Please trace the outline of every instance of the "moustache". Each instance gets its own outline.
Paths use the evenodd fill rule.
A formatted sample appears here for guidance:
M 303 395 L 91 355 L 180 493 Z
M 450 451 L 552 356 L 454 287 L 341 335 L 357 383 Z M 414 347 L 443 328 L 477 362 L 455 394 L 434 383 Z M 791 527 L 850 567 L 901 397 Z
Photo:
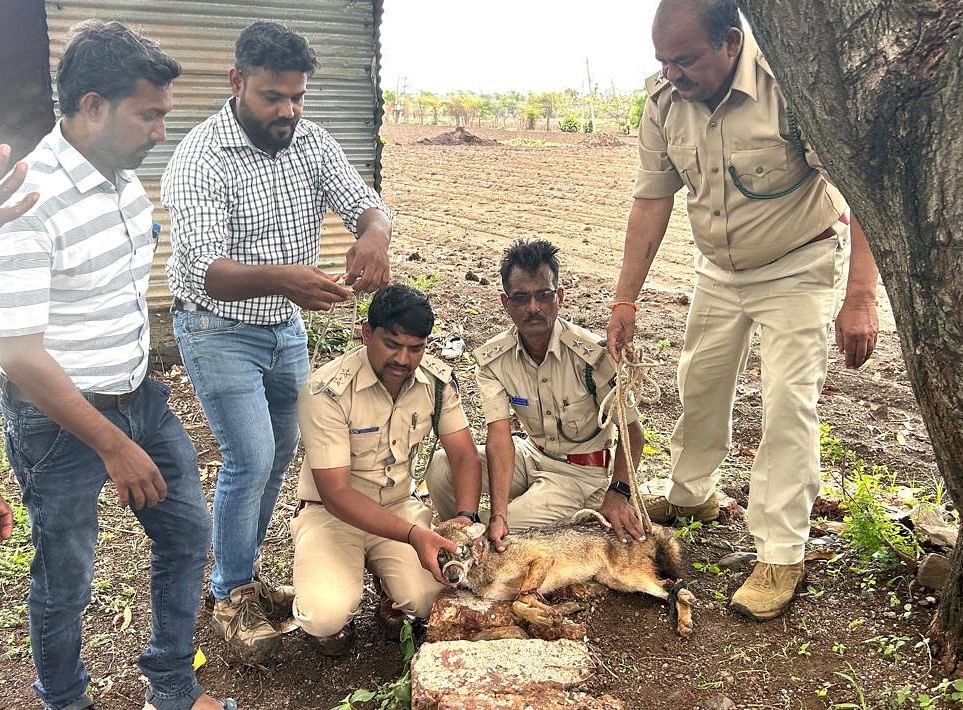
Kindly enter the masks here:
M 280 119 L 272 122 L 270 125 L 271 126 L 295 127 L 296 121 L 288 119 Z

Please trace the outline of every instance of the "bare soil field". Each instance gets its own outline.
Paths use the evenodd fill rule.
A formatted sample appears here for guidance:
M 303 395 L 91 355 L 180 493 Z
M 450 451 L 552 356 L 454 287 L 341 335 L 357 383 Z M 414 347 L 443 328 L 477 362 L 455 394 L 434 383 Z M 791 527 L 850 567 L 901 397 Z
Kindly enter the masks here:
M 587 689 L 617 697 L 633 710 L 677 710 L 681 708 L 951 708 L 948 699 L 927 706 L 918 698 L 942 681 L 925 638 L 937 592 L 919 587 L 907 571 L 862 562 L 838 533 L 842 512 L 828 493 L 815 514 L 806 590 L 785 617 L 766 623 L 751 623 L 726 610 L 727 599 L 746 577 L 746 568 L 729 570 L 716 564 L 726 553 L 751 550 L 752 541 L 741 518 L 716 526 L 679 528 L 689 584 L 699 600 L 693 636 L 682 641 L 668 622 L 666 607 L 648 597 L 611 593 L 577 618 L 589 626 L 587 641 L 599 668 Z M 394 278 L 438 277 L 430 295 L 438 313 L 439 343 L 449 332 L 461 332 L 470 351 L 509 323 L 499 304 L 497 267 L 503 248 L 516 238 L 546 237 L 561 247 L 564 316 L 603 334 L 618 268 L 636 161 L 633 139 L 613 147 L 585 146 L 583 135 L 470 129 L 498 145 L 424 145 L 417 141 L 448 131 L 451 127 L 385 126 L 383 193 L 397 214 L 393 252 Z M 820 411 L 840 447 L 872 466 L 884 466 L 893 483 L 916 488 L 919 496 L 932 495 L 939 474 L 906 374 L 885 296 L 880 297 L 882 331 L 875 356 L 860 372 L 846 371 L 834 353 Z M 263 667 L 241 666 L 207 627 L 207 612 L 202 612 L 196 639 L 208 659 L 198 676 L 214 692 L 236 696 L 244 710 L 284 708 L 328 710 L 357 687 L 373 688 L 400 675 L 402 662 L 399 645 L 385 640 L 374 620 L 375 597 L 369 588 L 358 624 L 353 654 L 339 661 L 320 657 L 299 630 L 286 636 L 279 659 Z M 93 601 L 87 612 L 84 652 L 98 709 L 141 708 L 144 687 L 134 660 L 150 629 L 146 579 L 149 544 L 131 514 L 117 509 L 110 490 L 104 495 Z M 680 409 L 674 379 L 691 283 L 692 242 L 680 195 L 669 230 L 641 300 L 637 340 L 658 363 L 652 373 L 663 389 L 662 401 L 643 411 L 648 439 L 644 467 L 646 477 L 668 476 L 668 436 Z M 25 605 L 28 584 L 23 571 L 0 569 L 0 709 L 33 706 Z M 760 430 L 759 362 L 753 356 L 738 392 L 731 455 L 724 465 L 723 490 L 745 506 L 748 492 L 748 474 Z M 199 452 L 204 488 L 212 494 L 219 464 L 219 453 L 182 370 L 158 373 L 172 385 L 174 407 L 190 431 Z M 287 526 L 295 507 L 293 466 L 263 552 L 272 577 L 289 581 L 292 551 Z M 485 438 L 468 356 L 454 363 L 477 442 Z M 13 478 L 4 478 L 0 490 L 9 500 L 18 501 Z M 26 556 L 30 548 L 20 529 L 13 543 Z M 826 484 L 835 484 L 839 468 L 826 463 Z

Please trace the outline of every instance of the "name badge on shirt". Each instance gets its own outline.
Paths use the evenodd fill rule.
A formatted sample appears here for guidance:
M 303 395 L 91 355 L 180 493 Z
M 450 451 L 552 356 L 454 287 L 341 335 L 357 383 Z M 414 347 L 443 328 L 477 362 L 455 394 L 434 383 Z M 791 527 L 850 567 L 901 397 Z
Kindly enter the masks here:
M 349 429 L 349 435 L 355 435 L 371 433 L 379 431 L 380 427 L 378 426 L 372 426 L 374 427 L 369 427 L 353 429 Z
M 528 406 L 529 404 L 528 399 L 516 396 L 509 396 L 510 403 L 515 406 Z

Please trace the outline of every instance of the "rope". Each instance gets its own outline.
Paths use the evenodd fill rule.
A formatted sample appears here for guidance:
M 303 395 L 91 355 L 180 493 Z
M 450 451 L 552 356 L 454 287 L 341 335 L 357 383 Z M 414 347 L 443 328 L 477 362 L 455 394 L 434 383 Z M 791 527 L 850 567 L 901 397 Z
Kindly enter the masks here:
M 316 368 L 318 355 L 320 346 L 324 339 L 334 320 L 332 313 L 338 307 L 347 303 L 347 301 L 337 302 L 332 304 L 331 309 L 326 312 L 316 311 L 311 311 L 308 320 L 308 328 L 311 329 L 318 318 L 324 318 L 325 322 L 322 330 L 317 333 L 308 371 L 313 372 Z M 358 302 L 357 295 L 353 294 L 350 301 L 352 308 L 352 313 L 348 345 L 349 347 L 354 337 L 354 329 L 357 322 L 358 314 Z
M 644 534 L 648 535 L 652 529 L 652 523 L 645 506 L 640 490 L 637 467 L 633 463 L 628 425 L 627 410 L 633 404 L 655 404 L 661 397 L 661 389 L 658 384 L 648 373 L 652 366 L 651 362 L 639 362 L 637 352 L 631 352 L 626 347 L 616 373 L 616 384 L 603 399 L 599 408 L 598 422 L 600 427 L 606 427 L 614 421 L 617 428 L 619 443 L 626 461 L 632 494 L 631 499 L 635 512 L 642 523 Z M 647 384 L 655 392 L 648 396 L 645 391 Z

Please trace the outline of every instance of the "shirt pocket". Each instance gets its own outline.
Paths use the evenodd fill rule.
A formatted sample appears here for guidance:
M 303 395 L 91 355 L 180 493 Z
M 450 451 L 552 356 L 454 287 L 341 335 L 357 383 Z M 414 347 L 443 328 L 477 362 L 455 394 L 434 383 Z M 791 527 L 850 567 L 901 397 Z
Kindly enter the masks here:
M 561 425 L 561 437 L 563 441 L 578 441 L 590 439 L 596 435 L 599 430 L 597 421 L 598 407 L 592 395 L 587 394 L 576 398 L 570 398 L 562 401 L 559 411 L 559 418 Z
M 357 467 L 363 470 L 370 470 L 378 467 L 377 454 L 380 448 L 381 434 L 381 428 L 374 426 L 352 426 L 349 432 L 350 448 L 353 468 Z
M 801 159 L 793 161 L 789 159 L 791 147 L 787 143 L 763 148 L 735 151 L 731 153 L 730 162 L 743 186 L 751 192 L 767 194 L 781 191 L 790 187 L 809 169 Z
M 698 195 L 701 190 L 701 174 L 699 167 L 697 149 L 693 146 L 676 145 L 668 144 L 667 153 L 671 162 L 682 179 L 689 191 L 694 195 Z

